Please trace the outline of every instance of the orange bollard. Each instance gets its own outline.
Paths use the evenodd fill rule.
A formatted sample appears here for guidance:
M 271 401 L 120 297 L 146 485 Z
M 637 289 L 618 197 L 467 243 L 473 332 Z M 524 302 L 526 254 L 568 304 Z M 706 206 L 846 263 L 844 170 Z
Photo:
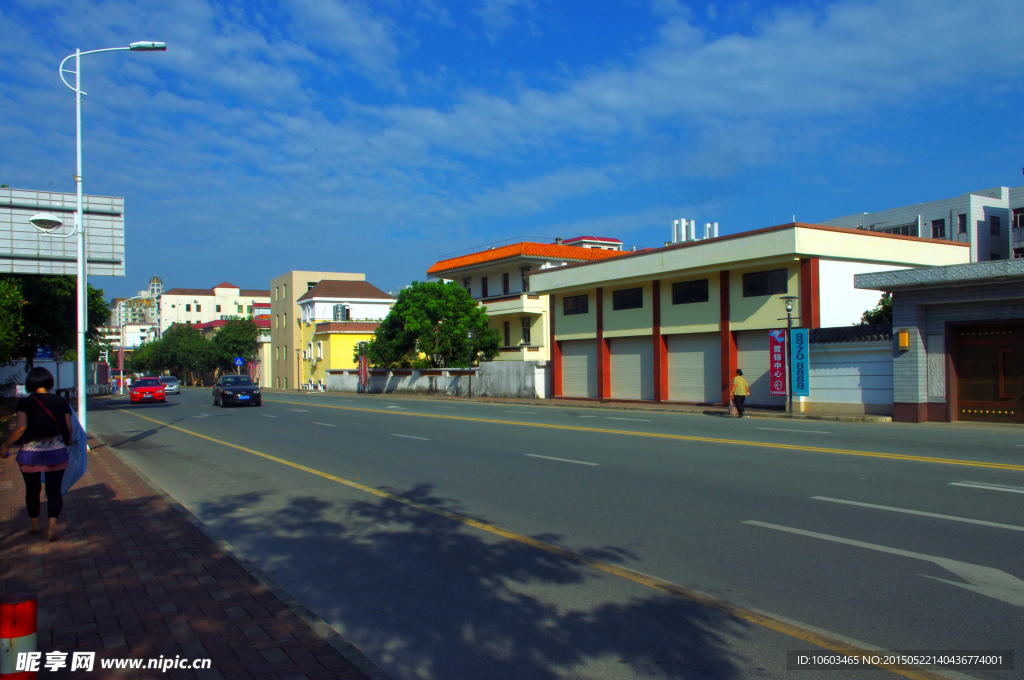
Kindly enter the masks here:
M 17 671 L 16 667 L 19 653 L 31 653 L 37 651 L 37 599 L 34 595 L 22 593 L 0 599 L 0 680 L 35 680 L 37 674 L 33 671 Z

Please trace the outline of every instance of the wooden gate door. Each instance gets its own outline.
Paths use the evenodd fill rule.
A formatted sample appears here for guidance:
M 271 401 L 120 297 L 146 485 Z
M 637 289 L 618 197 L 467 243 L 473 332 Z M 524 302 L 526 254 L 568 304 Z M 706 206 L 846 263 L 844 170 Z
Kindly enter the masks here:
M 1024 422 L 1022 416 L 1020 383 L 1022 348 L 1022 334 L 1020 325 L 980 325 L 959 327 L 954 330 L 958 405 L 958 416 L 959 420 L 991 422 L 1016 423 Z

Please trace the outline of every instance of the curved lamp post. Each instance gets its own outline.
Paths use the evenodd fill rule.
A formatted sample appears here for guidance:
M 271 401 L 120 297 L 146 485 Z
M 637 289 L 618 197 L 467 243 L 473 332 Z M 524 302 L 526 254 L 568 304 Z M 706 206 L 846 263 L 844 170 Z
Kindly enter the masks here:
M 83 428 L 88 433 L 86 403 L 85 340 L 87 321 L 86 243 L 83 210 L 81 97 L 87 94 L 80 89 L 80 58 L 85 55 L 112 51 L 166 51 L 166 43 L 151 41 L 139 41 L 124 47 L 108 48 L 84 51 L 77 49 L 75 53 L 64 58 L 59 67 L 59 75 L 66 86 L 74 91 L 76 96 L 76 137 L 77 171 L 75 175 L 77 202 L 74 227 L 68 234 L 50 234 L 56 237 L 66 238 L 77 234 L 77 367 L 78 417 Z M 30 221 L 35 227 L 49 233 L 63 224 L 61 219 L 46 212 L 31 217 Z M 73 57 L 75 61 L 74 70 L 67 70 L 64 65 Z M 76 77 L 74 85 L 69 83 L 64 74 L 72 74 Z
M 787 315 L 787 325 L 786 344 L 785 351 L 790 354 L 791 348 L 791 340 L 793 325 L 793 318 L 792 313 L 794 308 L 794 304 L 798 297 L 791 295 L 785 295 L 778 298 L 784 302 Z M 792 372 L 792 368 L 789 361 L 786 361 L 787 373 L 788 411 L 789 415 L 793 415 Z

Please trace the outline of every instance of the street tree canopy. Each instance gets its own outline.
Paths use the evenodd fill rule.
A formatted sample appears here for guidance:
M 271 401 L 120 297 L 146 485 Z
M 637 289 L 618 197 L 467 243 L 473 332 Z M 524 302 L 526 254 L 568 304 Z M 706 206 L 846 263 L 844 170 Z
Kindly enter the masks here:
M 454 283 L 430 282 L 425 283 L 413 282 L 411 286 L 401 291 L 391 311 L 377 329 L 367 348 L 368 361 L 371 365 L 384 368 L 411 367 L 447 368 L 468 366 L 470 345 L 466 332 L 473 331 L 472 344 L 474 359 L 491 360 L 499 353 L 501 335 L 497 330 L 488 328 L 486 309 L 477 305 L 464 288 Z
M 876 306 L 872 309 L 866 311 L 862 314 L 861 325 L 874 324 L 892 324 L 892 300 L 891 293 L 885 292 Z
M 72 276 L 9 275 L 0 280 L 0 358 L 5 354 L 4 343 L 9 336 L 15 338 L 6 351 L 11 358 L 22 358 L 31 361 L 39 347 L 50 348 L 60 360 L 75 360 L 77 340 L 76 281 Z M 98 328 L 109 321 L 110 311 L 103 297 L 103 291 L 89 285 L 87 291 L 87 342 L 97 340 L 99 336 Z M 20 308 L 16 301 L 20 295 Z
M 256 355 L 259 330 L 255 323 L 250 320 L 229 320 L 220 329 L 213 338 L 211 342 L 211 348 L 213 363 L 223 371 L 232 373 L 235 369 L 234 362 L 236 357 L 241 357 L 248 362 L 254 360 Z

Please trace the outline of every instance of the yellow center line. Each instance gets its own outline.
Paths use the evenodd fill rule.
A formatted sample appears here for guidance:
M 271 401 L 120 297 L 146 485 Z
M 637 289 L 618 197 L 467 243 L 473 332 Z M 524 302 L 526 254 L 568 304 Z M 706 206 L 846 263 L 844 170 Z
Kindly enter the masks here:
M 1007 470 L 1024 472 L 1024 465 L 921 456 L 787 444 L 683 435 L 540 423 L 437 414 L 341 406 L 279 400 L 263 400 L 269 402 L 359 412 L 461 421 L 514 426 L 566 430 L 584 432 L 654 438 L 707 443 L 744 446 L 867 457 Z
M 385 499 L 445 518 L 564 558 L 601 571 L 710 608 L 728 615 L 834 652 L 852 655 L 866 654 L 884 656 L 884 651 L 860 646 L 760 611 L 749 609 L 635 570 L 591 557 L 578 552 L 435 507 L 427 505 L 281 458 L 154 419 L 133 411 L 118 409 L 122 413 L 132 415 L 161 426 L 243 452 Z M 918 668 L 904 668 L 876 663 L 881 668 L 915 680 L 941 680 L 943 676 Z M 484 422 L 514 422 L 459 418 Z M 385 413 L 391 412 L 370 409 L 352 409 Z

